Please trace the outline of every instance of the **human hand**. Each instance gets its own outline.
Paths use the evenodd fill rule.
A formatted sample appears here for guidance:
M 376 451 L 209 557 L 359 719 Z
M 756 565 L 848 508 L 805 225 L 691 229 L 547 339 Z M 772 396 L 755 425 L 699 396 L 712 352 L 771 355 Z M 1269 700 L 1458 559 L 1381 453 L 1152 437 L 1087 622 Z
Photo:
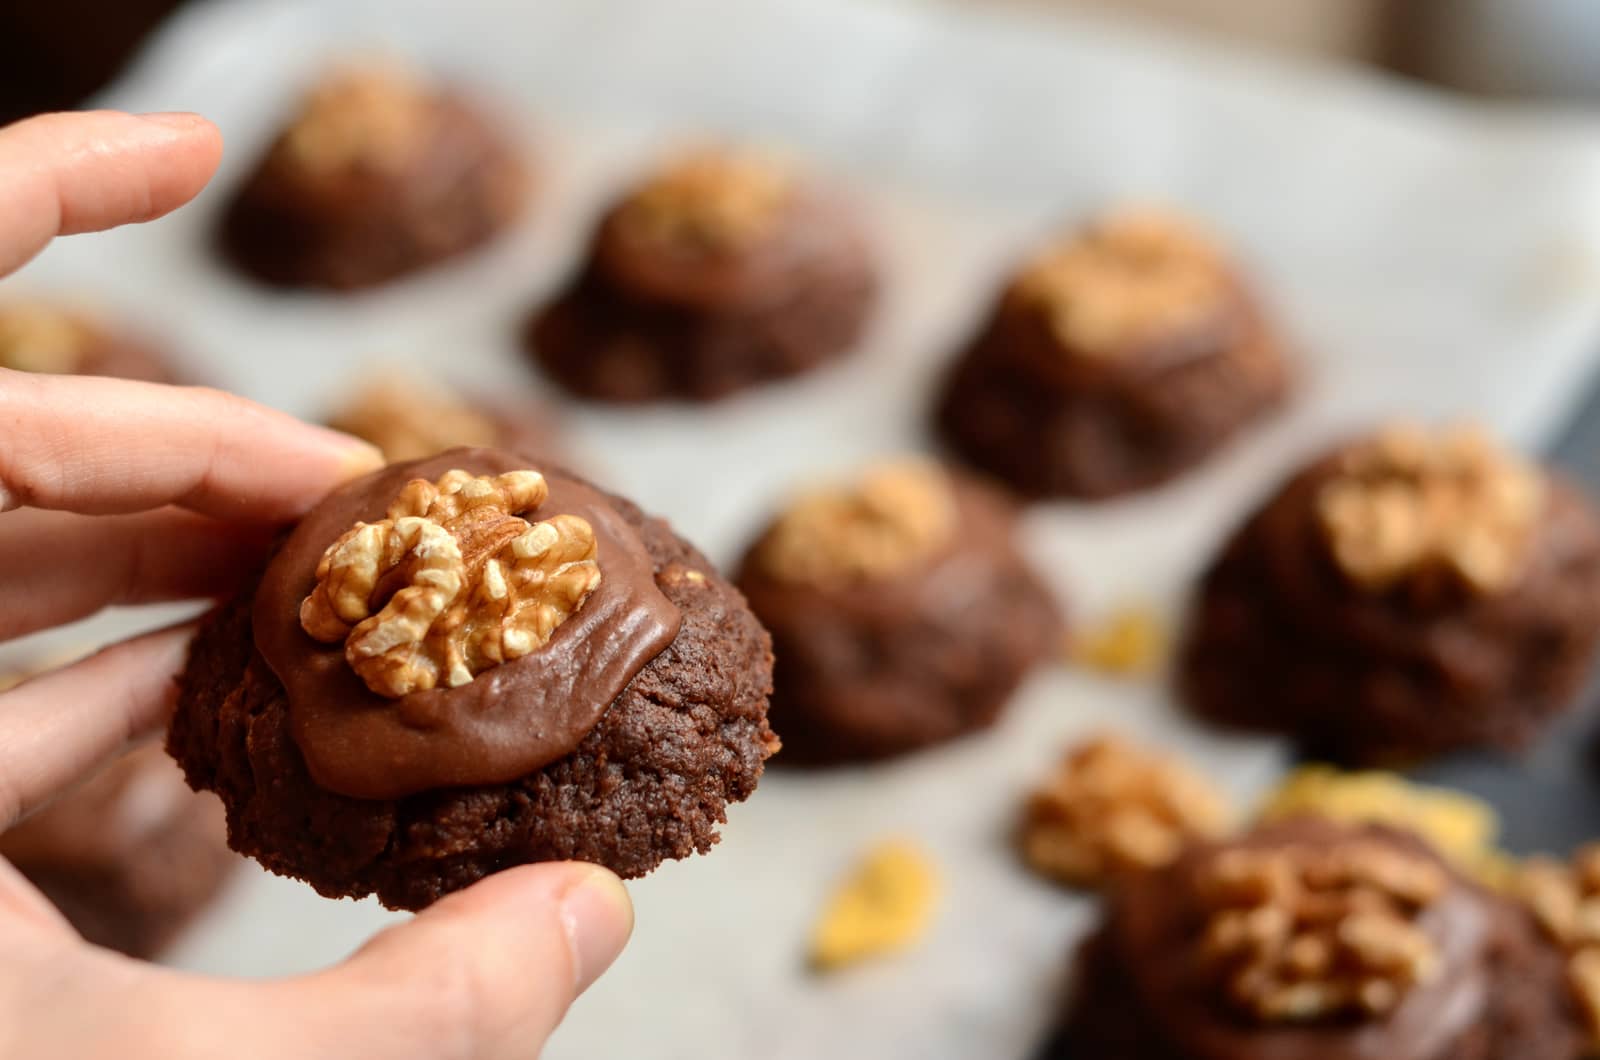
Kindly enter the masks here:
M 0 1056 L 35 1057 L 507 1058 L 536 1056 L 572 1000 L 616 957 L 632 928 L 631 906 L 619 880 L 600 867 L 576 864 L 525 865 L 488 878 L 373 938 L 344 964 L 300 978 L 258 984 L 210 979 L 143 964 L 87 945 L 11 865 L 0 862 Z M 215 597 L 258 562 L 276 525 L 299 514 L 339 483 L 380 463 L 372 447 L 220 392 L 100 379 L 37 376 L 0 369 L 0 641 L 55 626 L 111 605 Z M 222 147 L 216 128 L 194 115 L 93 114 L 43 116 L 0 130 L 0 276 L 22 265 L 56 236 L 156 218 L 192 199 L 213 173 Z M 172 704 L 191 628 L 181 627 L 135 638 L 0 694 L 0 831 L 163 722 Z

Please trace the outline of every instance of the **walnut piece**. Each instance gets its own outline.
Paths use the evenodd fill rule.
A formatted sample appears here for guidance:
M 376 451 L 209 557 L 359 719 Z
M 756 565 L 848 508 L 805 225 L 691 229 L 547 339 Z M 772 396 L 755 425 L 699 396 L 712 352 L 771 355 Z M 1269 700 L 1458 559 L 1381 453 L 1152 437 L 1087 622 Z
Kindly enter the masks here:
M 1298 845 L 1267 849 L 1240 847 L 1221 851 L 1202 867 L 1198 880 L 1200 897 L 1209 917 L 1200 946 L 1208 970 L 1217 975 L 1223 998 L 1241 1012 L 1263 1022 L 1306 1022 L 1346 1016 L 1377 1016 L 1393 1010 L 1413 987 L 1428 981 L 1439 971 L 1435 943 L 1416 923 L 1419 914 L 1445 892 L 1449 880 L 1441 868 L 1427 857 L 1372 840 L 1352 839 L 1327 848 Z
M 903 840 L 886 840 L 871 848 L 835 892 L 813 930 L 810 948 L 811 965 L 818 971 L 828 971 L 869 958 L 903 950 L 922 937 L 930 925 L 938 896 L 938 877 L 933 863 L 918 846 Z
M 1265 799 L 1259 817 L 1268 822 L 1310 815 L 1341 823 L 1386 825 L 1418 835 L 1455 864 L 1481 878 L 1499 872 L 1501 855 L 1496 846 L 1500 820 L 1493 808 L 1481 800 L 1461 792 L 1411 783 L 1397 774 L 1380 771 L 1345 772 L 1332 767 L 1312 765 L 1293 770 Z
M 458 446 L 492 446 L 499 436 L 494 422 L 441 384 L 379 377 L 360 389 L 353 398 L 329 420 L 329 425 L 376 445 L 391 463 L 424 458 Z
M 313 87 L 279 142 L 279 152 L 296 170 L 318 177 L 359 169 L 394 174 L 408 165 L 422 148 L 436 115 L 436 102 L 423 76 L 395 62 L 375 62 L 334 69 Z
M 1513 893 L 1528 907 L 1546 934 L 1568 954 L 1567 979 L 1586 1024 L 1594 1052 L 1600 1055 L 1600 844 L 1589 844 L 1579 849 L 1567 863 L 1547 858 L 1529 858 L 1515 876 Z
M 1337 564 L 1355 583 L 1372 591 L 1383 591 L 1405 582 L 1425 584 L 1441 572 L 1476 593 L 1491 594 L 1510 589 L 1523 574 L 1545 495 L 1544 479 L 1537 468 L 1494 443 L 1483 431 L 1469 424 L 1433 431 L 1414 425 L 1394 425 L 1344 454 L 1338 474 L 1322 487 L 1317 498 L 1318 519 Z
M 780 581 L 818 586 L 886 580 L 909 570 L 949 544 L 955 538 L 957 519 L 956 503 L 947 473 L 931 462 L 909 459 L 875 464 L 864 470 L 854 484 L 822 487 L 801 495 L 777 518 L 759 546 L 757 561 L 761 568 Z
M 755 152 L 705 148 L 685 155 L 665 167 L 631 194 L 621 209 L 622 222 L 644 240 L 671 248 L 722 253 L 741 251 L 771 233 L 783 211 L 793 199 L 797 183 L 792 172 L 772 158 Z
M 1214 241 L 1184 218 L 1148 208 L 1115 212 L 1047 247 L 1021 270 L 1011 286 L 1011 297 L 1043 312 L 1060 344 L 1074 355 L 1095 358 L 1123 357 L 1146 343 L 1206 322 L 1226 304 L 1231 286 L 1230 269 Z
M 1070 634 L 1067 641 L 1068 657 L 1080 665 L 1107 675 L 1132 678 L 1149 675 L 1158 669 L 1166 654 L 1167 632 L 1160 616 L 1150 607 L 1135 604 L 1119 607 L 1093 626 Z
M 1073 886 L 1103 886 L 1119 873 L 1157 868 L 1171 862 L 1190 839 L 1220 834 L 1231 817 L 1225 797 L 1206 779 L 1175 758 L 1136 746 L 1113 734 L 1099 734 L 1071 751 L 1048 780 L 1031 794 L 1025 806 L 1020 836 L 1024 858 L 1037 872 Z
M 17 302 L 0 305 L 0 367 L 31 372 L 62 374 L 76 372 L 97 335 L 96 328 L 82 315 L 52 306 L 34 302 Z
M 327 549 L 316 571 L 317 585 L 301 606 L 301 628 L 321 643 L 344 643 L 346 660 L 372 691 L 393 698 L 439 686 L 458 687 L 489 668 L 525 656 L 547 643 L 557 627 L 578 609 L 602 580 L 593 530 L 585 519 L 564 514 L 533 523 L 518 517 L 537 508 L 548 495 L 547 483 L 537 471 L 516 471 L 489 477 L 452 469 L 435 482 L 411 480 L 378 523 L 359 523 Z

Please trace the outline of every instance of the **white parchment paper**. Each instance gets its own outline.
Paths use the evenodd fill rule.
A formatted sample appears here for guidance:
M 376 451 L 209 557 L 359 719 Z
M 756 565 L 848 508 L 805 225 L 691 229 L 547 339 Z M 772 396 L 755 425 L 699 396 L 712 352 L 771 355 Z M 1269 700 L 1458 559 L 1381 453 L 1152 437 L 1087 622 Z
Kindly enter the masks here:
M 135 109 L 199 109 L 220 122 L 230 142 L 225 172 L 194 208 L 147 228 L 63 241 L 7 287 L 90 293 L 170 336 L 213 381 L 304 415 L 318 415 L 365 364 L 392 358 L 472 384 L 541 388 L 514 350 L 517 319 L 565 275 L 599 204 L 664 145 L 682 137 L 727 134 L 785 146 L 856 190 L 875 226 L 890 283 L 884 314 L 859 355 L 833 369 L 709 408 L 568 409 L 577 447 L 597 473 L 726 562 L 787 487 L 880 453 L 928 446 L 924 415 L 934 372 L 985 307 L 1001 268 L 1051 223 L 1121 198 L 1160 199 L 1194 210 L 1233 239 L 1297 342 L 1306 377 L 1298 405 L 1205 469 L 1161 493 L 1098 507 L 1041 505 L 1026 523 L 1030 550 L 1080 616 L 1133 596 L 1175 610 L 1191 575 L 1245 505 L 1291 463 L 1336 432 L 1392 412 L 1482 416 L 1523 444 L 1540 444 L 1576 397 L 1600 343 L 1600 136 L 1580 119 L 1475 110 L 1346 73 L 1309 71 L 1092 23 L 1009 21 L 940 6 L 840 0 L 574 0 L 540 3 L 398 0 L 241 0 L 199 7 L 172 27 L 106 102 Z M 1242 795 L 1268 783 L 1283 761 L 1270 741 L 1221 738 L 1182 719 L 1164 690 L 1055 671 L 1033 680 L 994 732 L 893 764 L 816 776 L 771 772 L 751 802 L 735 808 L 718 849 L 632 884 L 639 930 L 619 965 L 579 1003 L 549 1049 L 550 1057 L 1003 1057 L 1024 1055 L 1048 1025 L 1071 943 L 1088 925 L 1093 905 L 1033 881 L 1014 864 L 1006 839 L 1017 796 L 1075 734 L 1113 722 L 1191 754 Z M 360 298 L 278 295 L 244 284 L 215 263 L 205 242 L 217 208 L 305 74 L 331 55 L 376 48 L 397 50 L 482 87 L 538 147 L 544 174 L 537 210 L 504 242 L 450 267 Z M 804 933 L 828 886 L 862 846 L 889 832 L 917 836 L 938 856 L 946 881 L 941 915 L 926 945 L 906 956 L 818 982 L 801 971 Z M 309 969 L 338 958 L 391 918 L 371 903 L 336 903 L 254 869 L 172 957 L 182 967 L 260 977 Z M 127 628 L 120 614 L 89 625 L 91 635 Z

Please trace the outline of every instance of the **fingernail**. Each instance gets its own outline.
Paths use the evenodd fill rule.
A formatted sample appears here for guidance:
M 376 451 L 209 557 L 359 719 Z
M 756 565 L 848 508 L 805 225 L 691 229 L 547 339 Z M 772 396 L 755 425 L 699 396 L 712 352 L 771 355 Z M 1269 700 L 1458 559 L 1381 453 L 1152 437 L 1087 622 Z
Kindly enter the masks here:
M 573 957 L 577 990 L 580 994 L 613 963 L 629 939 L 633 926 L 633 911 L 629 895 L 620 880 L 612 873 L 597 866 L 587 867 L 584 875 L 566 890 L 560 901 L 562 920 Z
M 191 112 L 154 112 L 137 115 L 142 120 L 170 128 L 186 129 L 195 127 L 206 120 L 199 115 Z
M 347 479 L 366 474 L 385 466 L 386 461 L 381 451 L 375 446 L 360 440 L 344 437 L 340 457 L 341 463 Z

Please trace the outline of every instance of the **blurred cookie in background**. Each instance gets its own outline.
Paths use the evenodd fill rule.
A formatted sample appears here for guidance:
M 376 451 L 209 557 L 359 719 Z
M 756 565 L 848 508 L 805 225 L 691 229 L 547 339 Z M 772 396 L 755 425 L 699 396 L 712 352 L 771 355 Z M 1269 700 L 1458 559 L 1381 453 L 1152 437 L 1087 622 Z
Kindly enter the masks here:
M 1101 498 L 1155 486 L 1195 466 L 1287 398 L 1291 373 L 1276 329 L 1221 246 L 1188 219 L 1164 210 L 1126 209 L 1103 216 L 1047 245 L 1008 280 L 987 320 L 955 362 L 935 409 L 939 430 L 958 454 L 1026 495 Z
M 1397 424 L 1334 449 L 1291 478 L 1234 534 L 1202 579 L 1178 665 L 1182 693 L 1191 709 L 1211 720 L 1290 735 L 1310 753 L 1337 762 L 1405 762 L 1467 746 L 1515 749 L 1527 744 L 1548 721 L 1571 706 L 1590 667 L 1600 635 L 1600 515 L 1574 487 L 1499 445 L 1476 427 Z
M 837 196 L 778 158 L 734 148 L 704 148 L 673 159 L 624 195 L 601 219 L 577 278 L 531 319 L 527 338 L 532 358 L 553 378 L 577 394 L 606 401 L 713 400 L 755 384 L 802 373 L 843 354 L 859 340 L 875 304 L 879 282 L 870 247 L 859 221 Z
M 1484 889 L 1454 869 L 1420 839 L 1385 827 L 1298 817 L 1222 841 L 1194 844 L 1164 869 L 1128 877 L 1110 899 L 1101 927 L 1082 948 L 1063 1041 L 1074 1060 L 1198 1060 L 1302 1057 L 1341 1060 L 1375 1057 L 1438 1060 L 1567 1060 L 1582 1055 L 1589 1027 L 1568 984 L 1564 957 L 1520 904 Z
M 9 298 L 0 300 L 0 368 L 39 373 L 105 376 L 164 383 L 179 382 L 182 376 L 164 350 L 120 324 L 102 318 L 92 310 L 44 298 Z
M 217 896 L 240 861 L 227 847 L 222 806 L 214 795 L 192 793 L 176 765 L 155 741 L 131 750 L 0 836 L 0 853 L 37 887 L 89 942 L 140 958 L 155 958 Z
M 785 743 L 781 762 L 822 764 L 887 757 L 953 738 L 991 725 L 1032 667 L 1054 656 L 1062 634 L 1062 614 L 1050 591 L 1018 549 L 1013 506 L 996 491 L 929 461 L 903 458 L 866 467 L 852 481 L 812 489 L 796 496 L 761 533 L 742 561 L 736 582 L 773 638 L 775 665 L 772 724 Z
M 360 438 L 378 447 L 390 463 L 422 459 L 456 447 L 499 448 L 539 458 L 566 460 L 560 426 L 549 406 L 532 398 L 509 401 L 481 400 L 467 395 L 438 380 L 398 369 L 374 369 L 358 382 L 327 419 L 328 426 Z
M 271 285 L 347 290 L 372 286 L 443 261 L 481 245 L 511 225 L 523 212 L 530 190 L 529 171 L 520 150 L 488 112 L 462 92 L 398 61 L 371 60 L 333 68 L 314 84 L 227 209 L 220 232 L 222 250 L 240 269 Z

